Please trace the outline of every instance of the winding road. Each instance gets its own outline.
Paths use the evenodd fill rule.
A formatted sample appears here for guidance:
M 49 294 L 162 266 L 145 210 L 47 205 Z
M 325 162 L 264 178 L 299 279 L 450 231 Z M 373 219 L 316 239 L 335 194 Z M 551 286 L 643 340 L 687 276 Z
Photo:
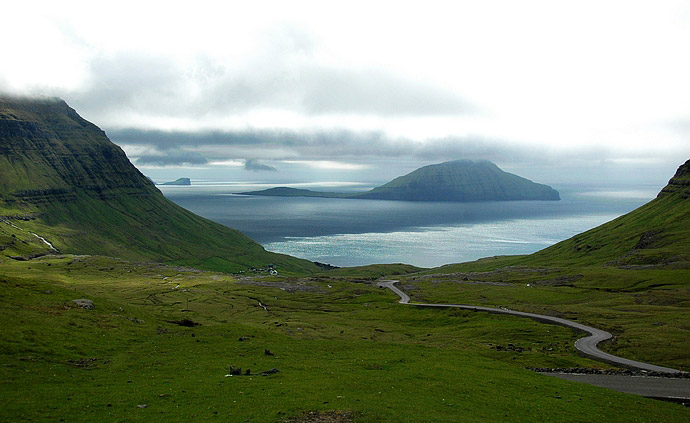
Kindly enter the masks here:
M 565 319 L 538 314 L 516 311 L 503 308 L 494 308 L 468 305 L 448 304 L 438 304 L 410 303 L 410 297 L 396 286 L 397 280 L 378 281 L 377 286 L 390 289 L 400 297 L 399 303 L 419 307 L 454 308 L 476 311 L 480 311 L 498 314 L 503 314 L 534 319 L 540 322 L 559 325 L 586 332 L 590 335 L 579 339 L 575 343 L 575 348 L 581 353 L 593 359 L 629 368 L 665 373 L 680 373 L 679 370 L 618 357 L 599 350 L 597 344 L 612 337 L 610 333 L 602 330 Z

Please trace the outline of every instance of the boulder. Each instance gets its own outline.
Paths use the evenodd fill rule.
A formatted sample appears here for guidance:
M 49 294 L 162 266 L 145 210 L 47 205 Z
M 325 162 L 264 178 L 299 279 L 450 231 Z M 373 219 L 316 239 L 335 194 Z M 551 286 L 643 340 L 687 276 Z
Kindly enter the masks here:
M 92 301 L 88 299 L 74 299 L 73 302 L 80 307 L 87 310 L 91 310 L 95 308 L 93 301 Z

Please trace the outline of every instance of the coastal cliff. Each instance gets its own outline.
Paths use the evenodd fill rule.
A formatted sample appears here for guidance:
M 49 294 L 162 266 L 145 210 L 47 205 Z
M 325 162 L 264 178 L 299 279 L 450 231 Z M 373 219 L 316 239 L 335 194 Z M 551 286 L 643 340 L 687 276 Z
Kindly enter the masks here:
M 154 261 L 228 271 L 236 271 L 273 264 L 282 271 L 315 271 L 319 268 L 311 262 L 265 251 L 263 247 L 240 232 L 198 216 L 176 205 L 164 197 L 154 184 L 133 166 L 121 148 L 111 142 L 100 128 L 84 119 L 62 100 L 53 98 L 40 99 L 0 97 L 0 215 L 7 224 L 0 227 L 0 255 L 15 257 L 28 257 L 56 251 L 78 254 L 97 254 L 136 260 Z

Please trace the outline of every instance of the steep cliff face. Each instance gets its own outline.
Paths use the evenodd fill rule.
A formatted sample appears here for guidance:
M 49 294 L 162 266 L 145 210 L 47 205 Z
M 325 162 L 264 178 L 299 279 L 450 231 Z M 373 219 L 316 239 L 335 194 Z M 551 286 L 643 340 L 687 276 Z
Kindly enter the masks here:
M 28 99 L 0 97 L 0 218 L 5 224 L 0 226 L 0 255 L 24 257 L 57 251 L 69 253 L 109 255 L 128 259 L 157 261 L 195 266 L 218 270 L 237 271 L 251 267 L 263 267 L 270 262 L 283 271 L 306 272 L 318 270 L 313 263 L 287 256 L 270 253 L 241 233 L 193 214 L 166 199 L 154 185 L 131 164 L 122 150 L 110 141 L 102 130 L 82 118 L 61 99 Z
M 82 118 L 61 99 L 28 100 L 5 98 L 0 100 L 0 185 L 0 193 L 8 202 L 17 199 L 50 201 L 53 197 L 63 199 L 72 197 L 77 190 L 85 190 L 102 196 L 113 195 L 112 190 L 129 188 L 131 194 L 152 194 L 155 190 L 153 184 L 131 165 L 123 151 L 117 146 L 110 142 L 102 130 Z
M 672 195 L 676 195 L 685 199 L 690 199 L 690 159 L 678 168 L 676 173 L 669 181 L 668 185 L 662 189 L 658 196 L 660 198 Z

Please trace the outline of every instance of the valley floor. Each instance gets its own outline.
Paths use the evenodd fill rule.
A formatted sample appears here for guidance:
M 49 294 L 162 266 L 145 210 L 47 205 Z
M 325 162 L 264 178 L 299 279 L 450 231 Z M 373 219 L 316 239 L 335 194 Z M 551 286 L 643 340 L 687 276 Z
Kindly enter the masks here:
M 397 305 L 395 294 L 377 287 L 374 275 L 327 276 L 304 278 L 255 275 L 242 277 L 178 267 L 124 261 L 96 256 L 48 256 L 27 261 L 4 260 L 0 264 L 0 323 L 3 332 L 0 341 L 0 421 L 237 421 L 268 422 L 320 420 L 371 422 L 538 421 L 688 421 L 690 408 L 540 375 L 525 367 L 610 367 L 577 355 L 571 345 L 579 335 L 568 329 L 522 319 L 456 310 L 425 310 Z M 462 276 L 410 275 L 401 279 L 413 298 L 434 302 L 479 299 L 486 303 L 518 303 L 527 308 L 527 294 L 516 295 L 525 283 L 497 274 L 464 280 Z M 616 352 L 674 366 L 687 365 L 687 337 L 680 338 L 675 320 L 687 317 L 681 309 L 664 314 L 669 305 L 658 304 L 654 318 L 664 323 L 659 338 L 678 339 L 678 346 L 660 346 L 664 359 L 656 361 L 657 353 L 637 340 L 637 331 L 647 327 L 648 313 L 637 323 L 620 308 L 633 306 L 624 304 L 613 309 L 627 318 L 607 325 L 619 329 Z M 584 300 L 568 307 L 553 287 L 529 293 L 537 309 L 547 309 L 547 293 L 560 312 L 572 318 L 579 306 L 593 312 L 592 324 L 604 322 L 603 303 L 623 300 L 615 296 L 589 304 L 585 288 L 573 298 Z M 678 292 L 653 292 L 642 300 L 680 298 Z M 91 299 L 94 309 L 79 308 L 74 299 Z M 481 288 L 500 286 L 493 297 Z

